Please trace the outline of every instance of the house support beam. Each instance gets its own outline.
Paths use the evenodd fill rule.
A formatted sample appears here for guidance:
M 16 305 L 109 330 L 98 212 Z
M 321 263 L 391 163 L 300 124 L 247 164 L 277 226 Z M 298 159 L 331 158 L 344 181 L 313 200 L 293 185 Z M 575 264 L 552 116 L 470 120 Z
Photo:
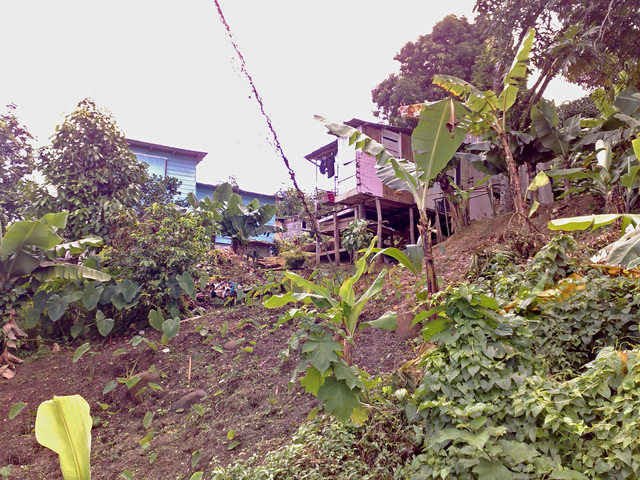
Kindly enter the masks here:
M 340 234 L 338 226 L 337 213 L 334 206 L 333 216 L 334 246 L 334 251 L 335 265 L 340 266 Z
M 377 217 L 377 246 L 378 248 L 382 248 L 382 212 L 380 200 L 381 199 L 377 198 L 375 200 L 376 205 Z
M 416 244 L 415 235 L 415 226 L 414 215 L 414 211 L 412 207 L 410 207 L 409 210 L 409 232 L 410 244 Z

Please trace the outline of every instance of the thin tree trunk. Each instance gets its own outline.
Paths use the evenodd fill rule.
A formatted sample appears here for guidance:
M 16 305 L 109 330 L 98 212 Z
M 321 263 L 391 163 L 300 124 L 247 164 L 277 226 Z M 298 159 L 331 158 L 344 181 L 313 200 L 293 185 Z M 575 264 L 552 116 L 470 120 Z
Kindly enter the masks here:
M 430 222 L 421 218 L 418 228 L 423 242 L 423 256 L 425 267 L 425 271 L 427 292 L 430 294 L 434 294 L 438 292 L 437 276 L 436 275 L 433 254 L 430 227 Z
M 446 201 L 449 206 L 453 227 L 452 229 L 453 233 L 460 231 L 465 225 L 464 207 L 461 207 L 459 203 L 455 201 L 456 191 L 451 185 L 449 177 L 445 174 L 441 175 L 438 175 L 437 179 Z
M 514 158 L 505 134 L 499 135 L 502 148 L 505 154 L 505 157 L 508 169 L 508 176 L 509 188 L 511 192 L 515 210 L 518 217 L 517 221 L 519 225 L 526 227 L 529 232 L 530 228 L 530 225 L 527 220 L 526 207 L 522 190 L 520 183 L 520 179 Z

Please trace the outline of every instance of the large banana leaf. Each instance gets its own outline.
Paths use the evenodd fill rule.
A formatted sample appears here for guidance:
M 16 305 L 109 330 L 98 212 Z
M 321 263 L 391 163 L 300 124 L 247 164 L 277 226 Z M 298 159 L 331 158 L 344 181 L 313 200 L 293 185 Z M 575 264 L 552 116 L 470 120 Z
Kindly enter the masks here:
M 504 81 L 504 88 L 499 98 L 495 92 L 488 90 L 483 92 L 468 82 L 457 77 L 446 75 L 434 75 L 433 83 L 465 101 L 465 105 L 473 112 L 483 114 L 505 112 L 515 103 L 518 91 L 518 84 L 520 80 L 526 77 L 527 65 L 535 34 L 534 30 L 530 29 L 524 40 L 511 68 Z
M 519 82 L 527 76 L 527 65 L 532 46 L 535 35 L 535 30 L 530 28 L 523 42 L 511 68 L 504 81 L 504 88 L 498 99 L 498 103 L 500 111 L 505 112 L 515 103 L 517 96 Z
M 54 233 L 46 222 L 39 221 L 18 221 L 9 226 L 0 243 L 0 254 L 7 255 L 11 255 L 19 251 L 26 246 L 35 246 L 44 250 L 48 250 L 54 247 L 62 241 L 61 237 Z
M 399 160 L 391 158 L 388 163 L 382 166 L 377 169 L 377 175 L 381 182 L 396 191 L 407 191 L 411 193 L 417 205 L 422 195 L 422 186 L 416 173 L 416 164 L 403 159 Z
M 103 272 L 94 269 L 79 265 L 67 264 L 63 264 L 48 262 L 40 265 L 40 268 L 33 272 L 33 277 L 43 282 L 56 278 L 72 280 L 87 279 L 99 281 L 107 281 L 111 279 L 111 276 Z
M 617 241 L 605 248 L 606 254 L 602 260 L 608 265 L 621 266 L 625 268 L 631 268 L 638 265 L 638 259 L 640 259 L 640 229 L 635 228 L 626 234 Z
M 589 228 L 595 229 L 604 226 L 609 225 L 621 217 L 623 221 L 623 228 L 630 224 L 635 226 L 640 225 L 640 215 L 636 214 L 605 214 L 601 215 L 591 215 L 558 219 L 551 220 L 546 227 L 550 230 L 563 230 L 568 231 L 585 230 Z
M 435 75 L 433 79 L 433 83 L 448 92 L 462 99 L 469 110 L 481 114 L 495 112 L 498 110 L 498 99 L 494 92 L 490 91 L 482 92 L 470 83 L 457 77 L 448 75 Z
M 449 97 L 437 102 L 423 104 L 420 110 L 420 118 L 417 126 L 412 133 L 412 145 L 414 152 L 414 159 L 419 175 L 420 180 L 426 185 L 444 169 L 462 143 L 468 131 L 465 116 L 467 112 L 463 105 Z
M 628 116 L 636 116 L 640 108 L 640 92 L 637 88 L 632 86 L 619 93 L 616 97 L 613 104 L 618 110 L 621 113 Z
M 91 480 L 90 465 L 91 432 L 92 422 L 89 405 L 80 395 L 59 397 L 56 396 L 51 400 L 42 403 L 38 409 L 35 424 L 35 433 L 37 442 L 59 454 L 62 473 L 65 480 Z

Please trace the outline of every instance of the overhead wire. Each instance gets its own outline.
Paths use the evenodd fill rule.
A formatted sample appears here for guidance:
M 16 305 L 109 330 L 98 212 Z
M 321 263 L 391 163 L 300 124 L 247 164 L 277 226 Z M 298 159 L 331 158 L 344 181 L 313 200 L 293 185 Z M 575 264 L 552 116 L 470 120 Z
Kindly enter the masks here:
M 254 97 L 259 105 L 260 111 L 267 123 L 268 128 L 273 138 L 273 145 L 279 155 L 284 163 L 291 179 L 297 195 L 301 202 L 306 214 L 311 221 L 313 231 L 319 245 L 323 247 L 328 260 L 336 276 L 338 275 L 323 241 L 316 217 L 311 211 L 306 201 L 304 193 L 300 188 L 297 182 L 295 173 L 291 166 L 289 161 L 284 152 L 274 127 L 270 116 L 266 111 L 261 95 L 259 93 L 252 77 L 248 71 L 245 59 L 236 42 L 218 0 L 214 0 L 220 19 L 224 27 L 231 44 L 237 55 L 240 62 L 240 69 L 248 81 Z M 334 252 L 337 258 L 339 251 Z

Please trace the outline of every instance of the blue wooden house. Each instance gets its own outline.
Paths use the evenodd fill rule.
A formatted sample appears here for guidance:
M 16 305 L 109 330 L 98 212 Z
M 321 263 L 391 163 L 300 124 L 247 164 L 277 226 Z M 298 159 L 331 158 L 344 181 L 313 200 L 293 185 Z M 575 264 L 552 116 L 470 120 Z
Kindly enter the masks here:
M 258 236 L 251 237 L 249 244 L 249 250 L 257 250 L 262 257 L 270 255 L 271 246 L 274 244 L 274 235 L 266 233 Z M 271 195 L 247 191 L 237 188 L 236 192 L 241 196 L 242 200 L 245 205 L 257 198 L 261 206 L 266 204 L 273 205 L 277 202 L 275 195 Z M 213 185 L 197 182 L 195 194 L 200 201 L 206 197 L 212 195 L 217 185 Z M 231 242 L 231 237 L 216 237 L 216 244 L 224 248 L 230 246 Z M 266 224 L 271 225 L 275 225 L 275 216 Z
M 149 167 L 149 173 L 158 175 L 162 178 L 170 177 L 174 177 L 182 182 L 180 189 L 180 198 L 185 198 L 191 192 L 196 193 L 196 167 L 208 153 L 161 145 L 132 139 L 126 139 L 131 150 L 137 157 L 140 162 L 145 162 Z

